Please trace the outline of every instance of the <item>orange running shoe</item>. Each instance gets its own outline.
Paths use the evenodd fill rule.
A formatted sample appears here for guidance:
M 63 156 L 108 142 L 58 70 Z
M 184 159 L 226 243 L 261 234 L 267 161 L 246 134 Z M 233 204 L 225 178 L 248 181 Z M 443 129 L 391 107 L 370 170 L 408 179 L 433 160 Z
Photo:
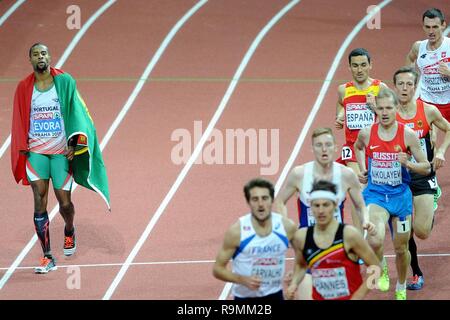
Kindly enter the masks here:
M 74 254 L 76 250 L 76 245 L 75 230 L 72 235 L 73 236 L 65 236 L 64 239 L 64 255 L 66 256 L 70 256 Z
M 40 266 L 39 266 L 34 269 L 35 273 L 40 274 L 45 274 L 49 272 L 50 271 L 57 270 L 57 266 L 56 265 L 55 260 L 52 256 L 48 257 L 44 256 L 45 257 L 41 258 Z

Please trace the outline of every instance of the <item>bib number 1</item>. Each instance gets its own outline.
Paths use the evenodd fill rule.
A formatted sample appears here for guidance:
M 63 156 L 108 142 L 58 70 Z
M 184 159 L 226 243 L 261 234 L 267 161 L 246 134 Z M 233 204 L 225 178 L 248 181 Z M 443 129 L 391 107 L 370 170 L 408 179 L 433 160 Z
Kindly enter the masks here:
M 397 233 L 406 233 L 410 231 L 410 224 L 409 220 L 406 220 L 402 221 L 398 220 L 397 223 Z

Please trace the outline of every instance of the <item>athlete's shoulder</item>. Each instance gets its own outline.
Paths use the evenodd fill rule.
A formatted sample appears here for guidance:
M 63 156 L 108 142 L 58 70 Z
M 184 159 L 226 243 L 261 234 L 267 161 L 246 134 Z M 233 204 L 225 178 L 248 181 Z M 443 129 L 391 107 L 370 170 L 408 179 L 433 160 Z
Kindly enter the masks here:
M 403 128 L 404 132 L 404 136 L 406 140 L 413 138 L 413 139 L 417 137 L 417 135 L 413 129 L 412 129 L 408 126 L 400 122 L 398 122 L 398 126 Z
M 355 175 L 356 176 L 355 172 L 351 168 L 341 164 L 339 164 L 339 168 L 341 168 L 341 171 L 344 178 L 347 177 L 351 177 Z
M 290 241 L 292 239 L 294 235 L 297 230 L 297 227 L 295 223 L 292 219 L 282 216 L 281 219 L 284 227 Z
M 378 82 L 376 83 L 378 84 L 380 88 L 385 89 L 389 89 L 388 85 L 384 82 L 378 79 L 373 80 Z
M 344 90 L 348 87 L 349 83 L 349 82 L 341 84 L 338 86 L 338 92 L 342 93 L 346 91 Z
M 361 233 L 360 232 L 357 228 L 352 225 L 348 224 L 344 224 L 343 235 L 346 241 L 347 240 L 358 240 L 362 239 Z
M 413 53 L 417 54 L 419 51 L 421 44 L 426 44 L 427 42 L 427 40 L 425 39 L 421 40 L 418 40 L 413 43 L 411 50 Z
M 426 116 L 427 116 L 437 113 L 435 112 L 440 112 L 438 108 L 434 105 L 424 102 L 422 102 L 423 109 Z M 419 106 L 419 104 L 417 101 L 417 106 Z
M 51 67 L 50 70 L 51 75 L 58 81 L 64 81 L 71 82 L 75 82 L 75 80 L 71 74 L 60 69 Z
M 240 237 L 241 223 L 240 219 L 239 219 L 233 223 L 228 229 L 226 232 L 225 237 L 227 240 L 232 242 L 235 243 L 240 241 Z
M 306 164 L 299 165 L 294 167 L 291 171 L 291 175 L 296 177 L 297 178 L 302 179 L 304 175 L 305 169 L 306 168 L 308 163 L 304 163 Z
M 295 232 L 293 243 L 296 246 L 300 249 L 304 249 L 303 248 L 306 238 L 307 231 L 308 227 L 303 227 L 299 229 Z

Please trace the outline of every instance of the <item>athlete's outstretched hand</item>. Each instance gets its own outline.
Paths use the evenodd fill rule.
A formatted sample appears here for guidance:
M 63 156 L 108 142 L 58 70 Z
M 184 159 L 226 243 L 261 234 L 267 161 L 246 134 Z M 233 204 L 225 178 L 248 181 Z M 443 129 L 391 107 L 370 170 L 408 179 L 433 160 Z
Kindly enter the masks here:
M 70 146 L 69 146 L 66 151 L 66 157 L 70 162 L 73 159 L 74 155 L 74 147 Z
M 371 222 L 365 222 L 362 226 L 364 230 L 367 230 L 368 234 L 372 236 L 375 236 L 377 232 L 376 231 L 375 225 Z
M 335 128 L 339 130 L 343 128 L 344 123 L 344 119 L 340 117 L 337 117 L 335 121 Z

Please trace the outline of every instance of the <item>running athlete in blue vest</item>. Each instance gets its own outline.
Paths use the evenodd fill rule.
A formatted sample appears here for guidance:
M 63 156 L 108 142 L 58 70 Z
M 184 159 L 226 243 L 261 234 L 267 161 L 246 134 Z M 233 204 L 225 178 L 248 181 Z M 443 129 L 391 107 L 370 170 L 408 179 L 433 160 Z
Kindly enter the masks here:
M 383 259 L 385 232 L 385 225 L 389 220 L 396 257 L 396 263 L 398 278 L 395 296 L 397 300 L 406 300 L 406 278 L 410 257 L 408 249 L 408 241 L 410 236 L 412 207 L 412 196 L 409 186 L 410 181 L 409 170 L 427 176 L 430 172 L 430 164 L 420 146 L 420 142 L 413 130 L 400 123 L 396 119 L 399 103 L 396 93 L 389 89 L 385 89 L 380 91 L 376 99 L 375 111 L 378 117 L 379 122 L 361 130 L 354 146 L 361 171 L 360 178 L 361 183 L 368 183 L 363 192 L 364 199 L 368 207 L 370 221 L 376 225 L 376 234 L 368 236 L 369 243 L 376 253 L 379 259 Z M 384 259 L 383 264 L 383 273 L 379 280 L 378 284 L 380 291 L 389 291 L 389 277 L 386 263 Z M 415 158 L 414 162 L 410 160 L 410 153 Z M 366 168 L 366 155 L 368 159 L 368 168 Z

